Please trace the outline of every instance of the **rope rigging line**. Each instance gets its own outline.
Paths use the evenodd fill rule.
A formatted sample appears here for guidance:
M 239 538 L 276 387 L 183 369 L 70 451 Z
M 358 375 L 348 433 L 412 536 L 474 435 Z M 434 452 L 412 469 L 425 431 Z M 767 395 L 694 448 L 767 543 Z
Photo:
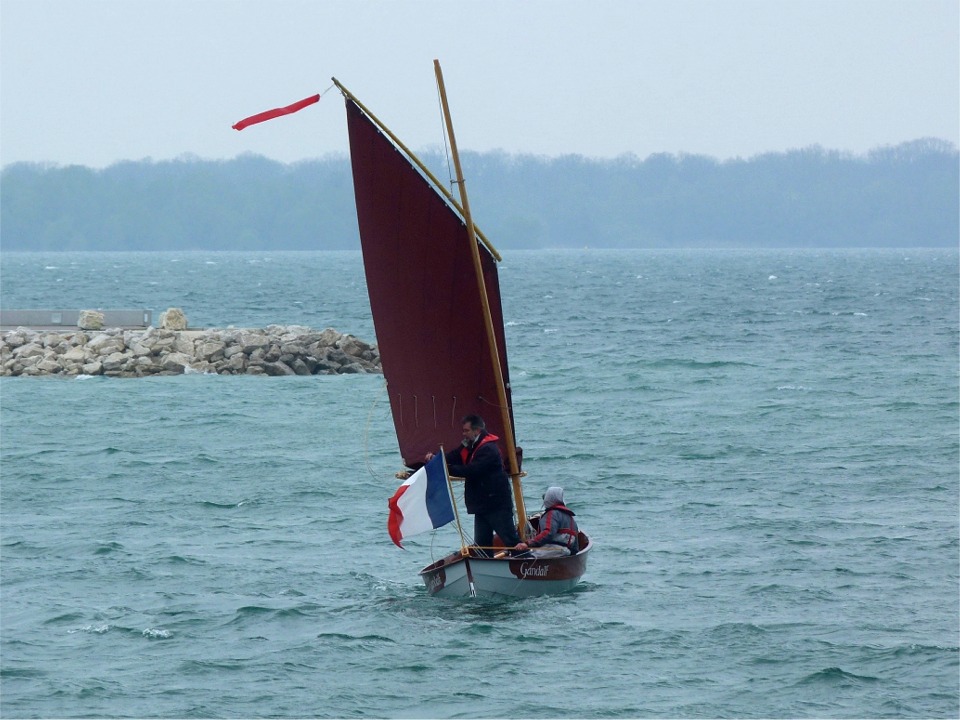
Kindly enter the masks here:
M 441 133 L 444 143 L 444 151 L 448 176 L 448 183 L 452 194 L 453 188 L 457 183 L 453 176 L 447 132 L 446 125 L 444 121 L 442 101 L 440 87 L 438 78 L 437 83 L 437 97 L 439 109 L 439 114 L 441 125 Z
M 482 402 L 488 406 L 496 408 L 501 409 L 506 406 L 500 404 L 498 401 L 492 401 L 483 396 L 479 396 L 478 399 Z
M 321 92 L 319 97 L 322 99 L 330 90 L 336 87 L 336 83 L 333 83 Z
M 470 545 L 475 544 L 473 536 L 462 524 L 459 520 L 459 514 L 453 524 L 453 529 L 457 534 L 461 546 Z M 450 553 L 446 551 L 438 557 L 436 553 L 436 544 L 441 535 L 449 534 L 442 531 L 446 528 L 439 528 L 431 534 L 430 556 L 433 563 Z M 463 494 L 465 492 L 461 489 L 455 490 L 451 488 L 452 498 L 456 509 L 461 504 L 465 506 Z
M 365 466 L 372 479 L 378 480 L 378 476 L 371 464 L 370 459 L 369 439 L 370 437 L 370 428 L 374 411 L 378 405 L 381 395 L 386 395 L 386 383 L 381 384 L 381 391 L 375 396 L 368 412 L 364 430 L 364 460 Z

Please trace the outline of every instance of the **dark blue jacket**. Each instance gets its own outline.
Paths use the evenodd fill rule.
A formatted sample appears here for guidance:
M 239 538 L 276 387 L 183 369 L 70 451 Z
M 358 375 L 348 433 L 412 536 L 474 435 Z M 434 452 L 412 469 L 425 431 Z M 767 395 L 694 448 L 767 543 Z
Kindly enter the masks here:
M 446 453 L 449 475 L 465 478 L 464 499 L 468 514 L 484 514 L 507 508 L 512 512 L 512 496 L 510 482 L 497 442 L 500 438 L 482 430 L 472 448 L 462 447 Z

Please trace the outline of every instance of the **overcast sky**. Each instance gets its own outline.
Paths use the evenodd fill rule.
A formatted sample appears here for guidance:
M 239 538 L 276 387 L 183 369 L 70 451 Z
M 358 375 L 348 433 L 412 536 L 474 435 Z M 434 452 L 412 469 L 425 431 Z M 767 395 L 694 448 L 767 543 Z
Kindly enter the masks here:
M 102 167 L 120 160 L 164 160 L 190 154 L 206 159 L 224 159 L 250 152 L 287 162 L 348 151 L 343 103 L 335 89 L 303 112 L 236 132 L 230 126 L 240 118 L 324 91 L 335 75 L 413 149 L 442 147 L 443 140 L 432 60 L 440 58 L 460 148 L 555 156 L 570 153 L 599 157 L 661 153 L 695 153 L 727 158 L 815 145 L 856 152 L 924 137 L 938 137 L 960 145 L 960 54 L 958 0 L 446 0 L 0 0 L 0 164 L 29 161 Z

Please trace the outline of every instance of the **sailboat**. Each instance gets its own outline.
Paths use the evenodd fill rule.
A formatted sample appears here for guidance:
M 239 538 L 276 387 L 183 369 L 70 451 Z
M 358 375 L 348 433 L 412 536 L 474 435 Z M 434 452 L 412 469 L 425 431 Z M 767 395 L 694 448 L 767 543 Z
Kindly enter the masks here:
M 520 449 L 516 445 L 497 261 L 502 257 L 472 221 L 439 62 L 433 62 L 460 196 L 459 202 L 423 163 L 339 81 L 332 79 L 345 98 L 351 160 L 364 266 L 374 324 L 393 420 L 404 465 L 411 471 L 421 467 L 426 454 L 460 441 L 461 418 L 471 413 L 484 417 L 487 430 L 498 437 L 512 483 L 519 532 L 523 539 L 536 530 L 539 516 L 527 517 L 523 497 Z M 519 597 L 558 593 L 573 589 L 584 573 L 592 541 L 580 531 L 578 552 L 572 556 L 544 558 L 514 556 L 495 536 L 493 548 L 478 548 L 467 543 L 457 513 L 462 546 L 423 568 L 419 573 L 430 595 L 441 597 L 502 596 Z

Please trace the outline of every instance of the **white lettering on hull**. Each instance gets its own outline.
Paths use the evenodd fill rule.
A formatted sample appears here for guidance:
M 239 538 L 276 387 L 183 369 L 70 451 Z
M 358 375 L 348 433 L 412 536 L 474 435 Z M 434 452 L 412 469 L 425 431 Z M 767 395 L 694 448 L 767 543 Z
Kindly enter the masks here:
M 546 565 L 537 565 L 535 562 L 533 563 L 526 562 L 521 564 L 520 570 L 523 577 L 547 577 L 550 568 Z

